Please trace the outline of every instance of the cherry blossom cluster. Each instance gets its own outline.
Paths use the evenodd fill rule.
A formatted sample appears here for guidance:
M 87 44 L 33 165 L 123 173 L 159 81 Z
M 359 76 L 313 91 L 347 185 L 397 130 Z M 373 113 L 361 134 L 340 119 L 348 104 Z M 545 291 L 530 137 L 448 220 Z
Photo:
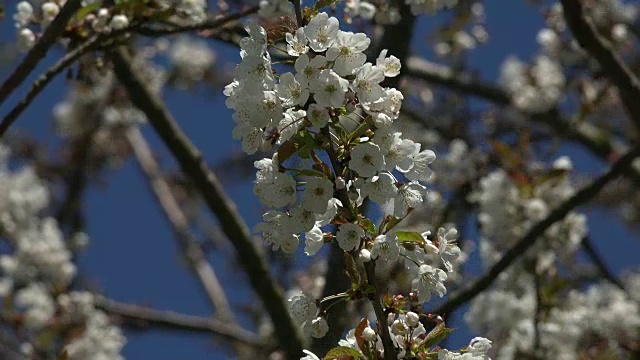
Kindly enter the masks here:
M 455 228 L 441 228 L 434 232 L 398 232 L 393 228 L 412 211 L 426 201 L 426 184 L 434 174 L 429 166 L 436 158 L 432 150 L 421 150 L 421 145 L 391 130 L 392 122 L 398 118 L 403 96 L 397 89 L 382 86 L 384 78 L 397 76 L 400 71 L 400 61 L 383 49 L 374 64 L 367 62 L 364 52 L 371 43 L 366 34 L 341 31 L 337 19 L 321 12 L 310 19 L 308 24 L 285 34 L 286 53 L 292 57 L 293 72 L 276 72 L 268 49 L 270 44 L 265 30 L 254 23 L 247 26 L 248 36 L 240 42 L 242 62 L 236 67 L 234 81 L 225 88 L 226 105 L 234 111 L 234 138 L 242 140 L 242 149 L 248 154 L 272 148 L 276 149 L 274 156 L 254 162 L 257 169 L 254 191 L 261 203 L 270 208 L 256 228 L 273 250 L 295 253 L 303 236 L 307 255 L 315 255 L 325 243 L 334 242 L 361 263 L 373 262 L 380 268 L 390 268 L 401 260 L 411 275 L 411 289 L 418 302 L 430 301 L 433 292 L 441 297 L 446 293 L 445 280 L 461 250 L 456 246 L 457 232 Z M 289 299 L 291 315 L 307 336 L 322 337 L 328 330 L 323 304 L 302 293 Z M 366 198 L 390 210 L 377 227 L 359 208 Z M 329 225 L 336 225 L 335 235 L 326 231 Z
M 66 292 L 76 273 L 76 268 L 72 260 L 74 251 L 85 245 L 87 241 L 86 235 L 80 233 L 69 239 L 65 239 L 54 218 L 41 215 L 49 205 L 49 193 L 47 185 L 37 176 L 33 168 L 27 166 L 11 172 L 7 167 L 8 151 L 2 146 L 0 164 L 0 236 L 9 243 L 12 252 L 0 254 L 0 297 L 3 302 L 3 322 L 8 326 L 15 326 L 24 342 L 21 349 L 27 358 L 31 358 L 31 353 L 44 351 L 57 354 L 66 353 L 66 358 L 74 360 L 87 360 L 92 359 L 121 360 L 120 351 L 126 341 L 119 329 L 111 324 L 106 314 L 96 308 L 93 296 L 87 292 Z
M 417 354 L 440 360 L 466 359 L 471 360 L 488 360 L 487 352 L 492 346 L 492 342 L 486 338 L 476 337 L 471 340 L 468 346 L 458 351 L 452 351 L 442 348 L 430 352 L 425 355 L 421 350 L 425 342 L 429 342 L 429 337 L 442 332 L 444 328 L 437 326 L 428 334 L 421 320 L 420 315 L 414 312 L 409 311 L 400 315 L 390 314 L 388 320 L 391 337 L 395 347 L 399 350 L 396 358 L 400 359 L 415 358 Z M 376 359 L 379 353 L 383 353 L 382 341 L 376 329 L 372 328 L 368 319 L 363 319 L 357 327 L 348 331 L 345 339 L 339 341 L 339 348 L 340 354 L 347 355 L 354 358 Z M 321 358 L 305 349 L 306 356 L 300 360 L 316 360 Z
M 498 358 L 508 360 L 521 358 L 521 354 L 537 352 L 542 358 L 573 359 L 588 355 L 598 359 L 605 354 L 618 353 L 620 359 L 624 357 L 618 344 L 633 344 L 640 329 L 640 309 L 638 305 L 640 298 L 638 293 L 626 292 L 608 283 L 597 283 L 584 290 L 572 290 L 555 306 L 548 310 L 548 316 L 536 323 L 537 304 L 534 283 L 532 277 L 521 277 L 516 287 L 513 282 L 503 283 L 496 288 L 483 293 L 474 301 L 470 309 L 465 315 L 465 321 L 476 331 L 482 331 L 499 340 L 495 345 L 500 349 Z M 625 285 L 631 290 L 634 283 L 638 284 L 640 276 L 634 274 L 626 279 Z M 537 327 L 540 345 L 536 348 L 535 340 Z
M 118 1 L 110 5 L 97 0 L 86 0 L 81 3 L 82 7 L 78 12 L 83 18 L 74 18 L 74 30 L 85 37 L 87 32 L 102 33 L 109 33 L 113 31 L 126 29 L 136 16 L 135 9 L 137 2 Z M 19 51 L 26 52 L 32 48 L 41 32 L 53 21 L 68 0 L 48 0 L 44 1 L 28 0 L 18 1 L 13 18 L 17 32 L 16 46 Z M 179 0 L 177 1 L 159 1 L 155 3 L 155 10 L 161 13 L 171 9 L 171 14 L 183 22 L 197 23 L 206 20 L 207 0 Z
M 556 160 L 549 171 L 531 175 L 530 181 L 519 182 L 502 170 L 495 171 L 480 180 L 480 190 L 472 196 L 480 206 L 479 222 L 481 226 L 481 254 L 485 263 L 490 264 L 498 260 L 503 252 L 526 234 L 533 225 L 542 220 L 555 208 L 559 206 L 576 192 L 569 176 L 573 167 L 569 157 L 561 157 Z M 542 238 L 530 252 L 535 253 L 540 271 L 552 265 L 556 259 L 566 260 L 572 256 L 587 232 L 586 216 L 572 211 L 564 219 L 553 224 L 544 234 Z

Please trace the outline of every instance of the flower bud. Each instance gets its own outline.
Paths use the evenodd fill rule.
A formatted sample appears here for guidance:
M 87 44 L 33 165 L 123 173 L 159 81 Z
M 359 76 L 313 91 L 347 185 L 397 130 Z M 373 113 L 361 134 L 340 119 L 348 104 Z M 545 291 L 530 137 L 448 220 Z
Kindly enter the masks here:
M 119 15 L 114 15 L 109 24 L 112 29 L 116 30 L 120 30 L 125 28 L 129 25 L 129 21 L 126 15 L 118 14 Z
M 366 327 L 363 331 L 362 333 L 362 337 L 366 340 L 372 342 L 378 341 L 377 340 L 377 335 L 374 330 L 370 327 Z
M 362 249 L 359 254 L 361 261 L 366 262 L 372 261 L 371 260 L 371 255 L 370 251 L 366 249 Z
M 327 321 L 324 318 L 320 317 L 315 318 L 317 319 L 312 320 L 311 325 L 311 333 L 312 337 L 317 338 L 321 338 L 325 336 L 329 329 Z
M 417 327 L 419 323 L 419 315 L 414 312 L 411 312 L 411 311 L 405 314 L 405 321 L 408 326 L 413 327 Z

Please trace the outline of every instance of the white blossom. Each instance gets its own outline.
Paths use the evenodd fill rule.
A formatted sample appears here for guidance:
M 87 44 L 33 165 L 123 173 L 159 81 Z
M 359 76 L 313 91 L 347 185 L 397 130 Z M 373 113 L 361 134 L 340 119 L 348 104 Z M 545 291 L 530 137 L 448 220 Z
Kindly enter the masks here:
M 357 33 L 338 31 L 336 37 L 327 51 L 326 56 L 327 60 L 335 62 L 332 69 L 340 76 L 347 76 L 352 74 L 366 62 L 366 55 L 362 52 L 367 49 L 370 43 L 370 39 L 363 33 Z
M 329 200 L 333 197 L 333 183 L 329 180 L 325 178 L 316 177 L 312 177 L 307 180 L 306 187 L 303 196 L 303 207 L 308 210 L 319 214 L 323 214 L 326 211 Z
M 386 77 L 397 77 L 400 73 L 401 65 L 400 60 L 396 57 L 391 54 L 388 58 L 387 55 L 388 49 L 383 49 L 380 53 L 376 61 L 376 66 L 382 68 Z
M 377 101 L 383 97 L 384 91 L 380 84 L 385 78 L 383 69 L 377 66 L 374 66 L 370 63 L 366 63 L 357 71 L 355 80 L 352 82 L 351 87 L 356 93 L 360 101 L 365 103 Z
M 432 292 L 436 293 L 442 298 L 446 293 L 446 288 L 443 282 L 447 279 L 447 274 L 442 270 L 423 263 L 415 272 L 412 282 L 412 288 L 418 292 L 418 300 L 421 302 L 426 302 L 430 301 Z
M 29 1 L 19 1 L 16 6 L 16 12 L 13 17 L 15 24 L 16 28 L 22 28 L 26 26 L 31 22 L 33 17 L 34 11 L 33 7 Z
M 345 95 L 348 89 L 348 81 L 342 78 L 331 69 L 326 69 L 321 71 L 317 79 L 310 84 L 310 88 L 314 93 L 314 99 L 319 106 L 340 108 L 344 103 Z
M 351 223 L 341 224 L 338 230 L 336 235 L 336 239 L 341 249 L 345 251 L 351 251 L 357 249 L 360 244 L 360 240 L 364 235 L 364 231 L 359 225 Z
M 315 319 L 318 309 L 315 300 L 302 293 L 301 293 L 288 299 L 289 307 L 289 311 L 293 319 L 298 325 L 302 325 L 306 322 Z
M 293 15 L 293 6 L 291 2 L 287 0 L 260 0 L 259 4 L 259 8 L 258 15 L 264 18 L 270 18 L 289 15 Z
M 302 106 L 306 103 L 309 96 L 309 92 L 307 88 L 307 84 L 301 85 L 292 73 L 288 72 L 281 75 L 279 79 L 279 84 L 275 84 L 275 89 L 284 106 L 290 107 L 298 105 Z
M 445 267 L 448 272 L 453 272 L 453 268 L 452 261 L 454 261 L 458 258 L 460 254 L 460 250 L 455 243 L 457 236 L 457 230 L 454 228 L 449 229 L 448 231 L 443 228 L 439 228 L 437 233 L 438 241 L 438 253 Z
M 43 20 L 44 24 L 48 24 L 57 16 L 60 11 L 59 7 L 56 3 L 48 1 L 48 2 L 43 3 L 41 7 L 43 18 Z
M 303 123 L 306 113 L 304 110 L 295 110 L 289 109 L 285 111 L 283 119 L 279 122 L 277 127 L 280 134 L 280 141 L 284 142 L 288 140 L 294 136 L 298 130 L 302 127 Z
M 26 52 L 30 50 L 35 44 L 36 38 L 34 33 L 28 28 L 24 28 L 19 30 L 16 44 L 17 49 L 22 52 Z
M 304 85 L 309 86 L 316 83 L 322 69 L 326 64 L 327 62 L 325 57 L 321 55 L 317 55 L 312 59 L 306 54 L 302 54 L 296 60 L 294 64 L 294 68 L 296 72 L 296 76 L 299 82 Z
M 290 223 L 289 228 L 294 233 L 298 233 L 310 231 L 314 227 L 316 220 L 315 214 L 313 212 L 306 209 L 302 206 L 298 206 L 289 210 L 290 219 L 289 220 Z
M 372 200 L 379 204 L 385 204 L 395 196 L 397 192 L 396 181 L 394 177 L 390 174 L 385 172 L 381 172 L 366 180 L 361 187 L 361 195 L 364 197 L 368 196 Z
M 386 262 L 393 262 L 397 260 L 399 255 L 399 248 L 396 234 L 388 234 L 386 235 L 380 235 L 375 238 L 374 244 L 371 250 L 371 254 L 372 258 L 380 260 Z
M 41 283 L 33 282 L 26 287 L 21 289 L 16 293 L 15 300 L 17 306 L 25 311 L 24 324 L 27 329 L 38 330 L 47 325 L 55 314 L 55 304 L 45 285 Z
M 308 41 L 304 32 L 304 28 L 298 28 L 296 31 L 295 36 L 290 33 L 285 33 L 285 39 L 287 43 L 287 53 L 292 56 L 299 56 L 307 53 L 309 49 L 308 45 Z
M 114 30 L 121 30 L 129 26 L 129 20 L 126 15 L 122 14 L 116 14 L 118 15 L 114 15 L 109 23 L 109 26 Z
M 304 29 L 305 34 L 308 38 L 311 49 L 317 52 L 323 52 L 327 50 L 339 31 L 339 21 L 334 17 L 330 17 L 325 13 L 323 12 L 318 14 L 313 18 L 309 22 Z
M 369 142 L 356 145 L 351 151 L 351 159 L 349 163 L 349 168 L 357 172 L 361 177 L 372 177 L 379 171 L 383 170 L 385 166 L 385 162 L 379 146 L 372 143 Z
M 423 202 L 424 198 L 425 187 L 415 182 L 411 182 L 411 183 L 403 185 L 399 188 L 395 197 L 394 206 L 394 216 L 401 218 L 406 216 L 409 208 L 414 208 L 418 206 Z
M 313 126 L 319 129 L 323 128 L 328 124 L 330 120 L 330 116 L 327 108 L 320 106 L 314 103 L 309 105 L 309 108 L 307 112 L 308 118 L 312 125 Z
M 434 161 L 436 157 L 435 153 L 431 150 L 424 150 L 416 154 L 413 158 L 413 165 L 409 171 L 405 173 L 405 177 L 412 181 L 419 181 L 426 182 L 430 181 L 434 173 L 432 169 L 429 168 L 429 164 L 430 164 Z
M 324 243 L 324 238 L 323 233 L 319 226 L 316 225 L 309 231 L 305 233 L 305 246 L 304 250 L 305 254 L 309 256 L 313 255 L 318 252 Z
M 311 321 L 311 333 L 312 337 L 317 338 L 321 338 L 325 336 L 329 329 L 329 327 L 327 321 L 322 317 L 317 317 Z

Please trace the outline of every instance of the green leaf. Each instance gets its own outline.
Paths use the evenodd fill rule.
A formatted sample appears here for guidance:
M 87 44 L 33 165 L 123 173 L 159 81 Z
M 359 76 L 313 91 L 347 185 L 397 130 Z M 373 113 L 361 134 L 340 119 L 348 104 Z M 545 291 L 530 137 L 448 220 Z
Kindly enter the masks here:
M 122 5 L 131 5 L 144 2 L 147 0 L 115 0 L 115 3 L 117 6 Z
M 361 358 L 360 353 L 356 349 L 348 347 L 340 346 L 332 349 L 325 355 L 324 360 L 356 360 Z
M 398 231 L 394 233 L 397 235 L 398 241 L 400 244 L 405 243 L 417 243 L 421 244 L 424 243 L 424 239 L 421 234 L 421 233 L 416 232 Z
M 362 228 L 363 227 L 370 234 L 374 236 L 378 234 L 378 231 L 376 226 L 372 221 L 367 218 L 362 218 L 359 222 Z
M 351 280 L 352 289 L 356 290 L 360 288 L 361 279 L 358 270 L 357 265 L 352 256 L 347 252 L 345 252 L 344 255 L 346 267 L 347 272 Z
M 451 328 L 446 328 L 446 327 L 443 321 L 434 327 L 427 335 L 423 341 L 420 345 L 420 348 L 426 350 L 437 344 L 446 338 L 450 333 L 455 330 Z
M 399 223 L 402 219 L 389 215 L 387 218 L 386 224 L 385 227 L 385 233 L 389 232 L 392 229 Z
M 76 13 L 75 17 L 78 21 L 82 21 L 85 17 L 94 11 L 98 10 L 101 6 L 101 2 L 96 2 L 91 4 L 90 4 L 83 7 L 79 9 Z

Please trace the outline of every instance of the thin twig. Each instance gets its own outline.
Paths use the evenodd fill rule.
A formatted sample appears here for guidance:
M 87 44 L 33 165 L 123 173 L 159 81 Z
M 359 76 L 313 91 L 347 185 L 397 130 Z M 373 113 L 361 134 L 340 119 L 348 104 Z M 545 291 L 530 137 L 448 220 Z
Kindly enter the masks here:
M 272 277 L 267 264 L 258 247 L 254 242 L 248 227 L 240 215 L 235 205 L 225 193 L 217 178 L 204 161 L 200 152 L 178 126 L 162 101 L 147 88 L 140 76 L 132 67 L 132 60 L 126 49 L 122 47 L 110 53 L 116 75 L 120 81 L 127 89 L 134 104 L 143 111 L 154 129 L 179 163 L 182 170 L 192 181 L 201 194 L 206 204 L 219 220 L 221 228 L 236 250 L 239 260 L 248 276 L 251 284 L 261 299 L 273 323 L 275 335 L 289 358 L 293 359 L 301 355 L 303 348 L 298 328 L 292 320 L 285 304 L 282 290 Z
M 299 28 L 304 26 L 304 21 L 302 13 L 301 4 L 301 0 L 290 0 L 294 7 L 295 17 L 296 15 L 297 24 Z
M 510 96 L 498 86 L 477 80 L 470 76 L 457 73 L 446 66 L 432 63 L 418 57 L 410 57 L 407 61 L 407 75 L 434 84 L 439 85 L 460 93 L 480 98 L 502 106 L 513 106 Z M 555 108 L 541 113 L 524 113 L 533 124 L 543 123 L 553 129 L 558 135 L 578 143 L 584 146 L 595 155 L 607 161 L 620 153 L 620 147 L 607 140 L 607 136 L 595 126 L 587 122 L 572 123 L 561 116 L 559 109 Z M 640 184 L 640 170 L 635 167 L 631 167 L 624 173 L 637 184 Z
M 444 314 L 450 312 L 474 298 L 483 291 L 488 288 L 499 275 L 511 265 L 530 248 L 531 248 L 546 230 L 556 222 L 561 220 L 571 211 L 578 206 L 583 204 L 594 198 L 602 189 L 608 183 L 622 174 L 632 164 L 634 159 L 640 154 L 640 146 L 639 144 L 622 157 L 612 166 L 610 170 L 577 192 L 560 206 L 554 210 L 544 219 L 533 226 L 525 236 L 504 253 L 500 260 L 489 269 L 484 275 L 468 286 L 449 297 L 448 301 L 436 309 L 434 313 Z
M 10 94 L 22 84 L 22 83 L 35 68 L 40 61 L 45 57 L 48 50 L 58 39 L 60 35 L 64 32 L 68 23 L 71 18 L 81 6 L 81 0 L 68 0 L 59 13 L 47 27 L 42 36 L 30 51 L 26 55 L 19 65 L 3 83 L 0 87 L 0 105 L 5 101 Z
M 152 37 L 188 32 L 192 31 L 213 30 L 219 29 L 224 25 L 233 21 L 239 20 L 249 15 L 256 13 L 259 7 L 255 6 L 246 9 L 237 13 L 231 14 L 220 18 L 210 19 L 200 23 L 186 25 L 152 26 L 141 26 L 136 29 L 136 33 L 146 36 L 154 36 Z
M 149 183 L 157 200 L 161 206 L 175 233 L 182 252 L 192 270 L 196 276 L 216 311 L 216 316 L 221 320 L 229 322 L 236 322 L 233 312 L 220 282 L 212 267 L 207 260 L 205 255 L 189 228 L 188 221 L 162 174 L 146 140 L 137 127 L 133 127 L 127 130 L 126 136 L 138 163 Z
M 64 201 L 59 207 L 56 212 L 56 219 L 63 229 L 66 223 L 70 235 L 82 231 L 84 226 L 84 221 L 82 211 L 82 198 L 88 184 L 88 169 L 92 166 L 97 166 L 92 161 L 92 157 L 93 149 L 95 144 L 94 139 L 100 127 L 100 122 L 93 117 L 87 116 L 87 125 L 78 136 L 72 139 L 69 144 L 70 152 L 68 169 L 64 175 L 64 184 L 66 192 L 66 196 Z
M 589 236 L 585 236 L 582 240 L 581 244 L 583 249 L 592 262 L 595 266 L 600 274 L 607 280 L 623 291 L 626 291 L 625 287 L 619 279 L 615 277 L 611 271 L 610 271 L 602 258 L 598 253 L 593 244 Z
M 41 75 L 33 84 L 30 90 L 27 94 L 2 120 L 0 124 L 0 138 L 4 135 L 9 128 L 20 115 L 50 82 L 60 73 L 80 57 L 94 48 L 98 43 L 100 36 L 96 35 L 85 42 L 68 53 Z
M 597 60 L 602 71 L 617 88 L 621 99 L 629 115 L 631 121 L 635 126 L 640 132 L 640 81 L 626 65 L 612 47 L 611 43 L 600 34 L 595 26 L 589 18 L 585 15 L 583 7 L 579 0 L 561 0 L 565 19 L 572 33 L 578 42 L 591 56 Z
M 533 350 L 534 356 L 537 354 L 540 348 L 541 337 L 540 332 L 540 328 L 542 321 L 543 310 L 542 295 L 542 275 L 537 272 L 536 267 L 536 261 L 534 261 L 531 267 L 531 271 L 534 278 L 535 296 L 536 306 L 534 316 L 534 333 Z
M 172 311 L 164 311 L 153 309 L 148 307 L 118 302 L 104 298 L 98 298 L 96 301 L 96 306 L 112 316 L 116 316 L 123 321 L 123 325 L 141 329 L 148 328 L 174 330 L 217 335 L 230 340 L 241 342 L 248 345 L 259 348 L 268 347 L 269 345 L 263 341 L 255 334 L 238 326 L 224 321 L 208 318 L 177 313 Z

